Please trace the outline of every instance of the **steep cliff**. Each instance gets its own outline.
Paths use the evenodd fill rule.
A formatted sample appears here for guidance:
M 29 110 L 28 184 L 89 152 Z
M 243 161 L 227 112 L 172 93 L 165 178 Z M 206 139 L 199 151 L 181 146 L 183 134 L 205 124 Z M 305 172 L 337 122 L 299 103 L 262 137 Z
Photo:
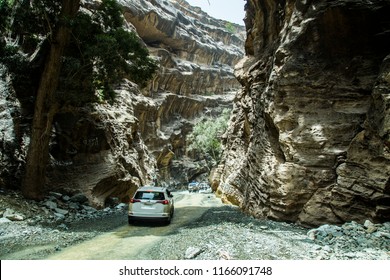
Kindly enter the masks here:
M 146 97 L 140 98 L 134 103 L 135 107 L 135 114 L 139 121 L 139 128 L 140 134 L 149 150 L 156 160 L 157 170 L 159 174 L 159 182 L 163 184 L 175 184 L 183 185 L 194 179 L 198 175 L 209 173 L 209 170 L 202 157 L 192 157 L 187 154 L 187 136 L 192 130 L 194 125 L 204 117 L 214 117 L 220 115 L 224 108 L 231 108 L 233 95 L 195 96 L 191 97 L 187 97 L 171 93 L 159 93 L 158 97 L 152 99 Z
M 324 223 L 339 223 L 351 220 L 362 221 L 367 218 L 377 221 L 390 220 L 390 169 L 389 76 L 390 28 L 388 17 L 390 10 L 390 1 L 352 1 L 248 0 L 246 6 L 246 58 L 240 62 L 236 74 L 244 88 L 235 98 L 232 123 L 229 129 L 223 160 L 214 178 L 213 185 L 225 200 L 235 203 L 252 215 L 287 221 L 296 221 L 308 225 L 316 225 Z
M 155 173 L 156 160 L 152 157 L 139 134 L 139 122 L 134 116 L 134 104 L 140 95 L 138 87 L 131 82 L 127 82 L 117 89 L 116 101 L 112 104 L 93 104 L 80 108 L 71 107 L 62 109 L 60 113 L 55 117 L 55 129 L 50 151 L 52 158 L 48 173 L 49 180 L 48 189 L 72 194 L 80 191 L 86 195 L 92 205 L 103 208 L 108 198 L 115 197 L 125 201 L 140 186 L 151 182 Z
M 116 88 L 117 98 L 113 103 L 91 104 L 81 107 L 67 105 L 59 109 L 59 113 L 55 115 L 50 148 L 50 165 L 48 165 L 46 191 L 54 190 L 71 194 L 82 192 L 87 195 L 91 205 L 103 207 L 109 197 L 116 197 L 125 201 L 138 186 L 150 183 L 159 172 L 161 182 L 172 183 L 180 182 L 185 183 L 194 176 L 208 171 L 202 161 L 195 162 L 186 155 L 186 136 L 202 115 L 215 116 L 226 107 L 231 107 L 234 90 L 242 87 L 233 75 L 233 65 L 243 57 L 244 35 L 244 27 L 232 24 L 227 29 L 227 22 L 213 19 L 197 8 L 192 7 L 184 1 L 168 1 L 154 0 L 124 1 L 117 1 L 122 5 L 127 29 L 134 30 L 149 49 L 150 53 L 159 61 L 160 69 L 153 79 L 142 92 L 135 84 L 126 81 Z M 15 91 L 12 86 L 17 84 L 0 64 L 0 187 L 4 186 L 18 188 L 23 175 L 26 151 L 28 145 L 34 104 L 34 90 L 32 85 L 38 83 L 39 74 L 44 60 L 41 51 L 38 49 L 24 55 L 31 64 L 22 79 L 32 83 L 23 83 L 23 88 Z M 83 1 L 82 9 L 92 11 L 97 8 L 100 0 Z
M 243 57 L 243 26 L 236 26 L 237 34 L 230 33 L 225 26 L 226 22 L 213 19 L 190 6 L 184 1 L 118 1 L 122 6 L 128 27 L 136 31 L 151 53 L 159 62 L 160 69 L 153 80 L 142 91 L 131 83 L 126 83 L 119 88 L 117 100 L 112 104 L 89 106 L 80 109 L 72 108 L 64 108 L 56 118 L 56 129 L 51 151 L 53 160 L 49 172 L 50 186 L 70 192 L 79 190 L 88 195 L 90 202 L 97 206 L 103 206 L 107 198 L 115 196 L 125 200 L 138 186 L 151 183 L 157 176 L 160 184 L 170 184 L 185 183 L 195 175 L 209 171 L 186 156 L 186 137 L 199 117 L 206 112 L 211 115 L 217 114 L 225 107 L 231 106 L 232 92 L 241 86 L 233 75 L 233 65 Z M 93 9 L 95 1 L 90 1 L 88 9 Z
M 132 1 L 123 0 L 119 1 L 123 6 L 125 18 L 136 28 L 138 34 L 148 46 L 152 54 L 158 57 L 161 64 L 160 72 L 149 86 L 147 92 L 169 91 L 181 95 L 206 94 L 219 94 L 241 88 L 234 75 L 233 70 L 234 66 L 244 55 L 243 50 L 245 29 L 241 25 L 231 24 L 232 28 L 228 30 L 226 21 L 214 19 L 198 8 L 193 7 L 183 0 L 164 1 L 160 0 L 144 0 Z
M 203 160 L 191 159 L 186 152 L 187 148 L 186 137 L 200 117 L 205 115 L 214 116 L 222 112 L 223 108 L 231 107 L 233 95 L 241 86 L 235 77 L 233 71 L 235 65 L 244 56 L 244 41 L 245 31 L 244 27 L 221 20 L 214 19 L 198 8 L 190 6 L 186 1 L 180 0 L 165 1 L 157 0 L 151 0 L 128 1 L 122 0 L 124 15 L 129 24 L 133 25 L 139 35 L 147 46 L 151 54 L 157 58 L 160 64 L 160 69 L 155 77 L 142 92 L 146 97 L 136 102 L 135 115 L 140 122 L 141 137 L 145 139 L 145 143 L 156 159 L 159 172 L 160 181 L 171 184 L 186 183 L 197 175 L 209 172 Z

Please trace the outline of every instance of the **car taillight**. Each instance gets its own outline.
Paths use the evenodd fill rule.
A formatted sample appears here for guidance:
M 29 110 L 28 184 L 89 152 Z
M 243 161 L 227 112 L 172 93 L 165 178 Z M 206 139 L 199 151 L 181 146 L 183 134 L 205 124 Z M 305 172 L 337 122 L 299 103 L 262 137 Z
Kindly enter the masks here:
M 169 201 L 167 200 L 160 200 L 158 201 L 157 202 L 157 203 L 161 203 L 161 204 L 165 205 L 169 204 Z
M 141 200 L 132 198 L 130 201 L 130 203 L 134 203 L 141 202 Z

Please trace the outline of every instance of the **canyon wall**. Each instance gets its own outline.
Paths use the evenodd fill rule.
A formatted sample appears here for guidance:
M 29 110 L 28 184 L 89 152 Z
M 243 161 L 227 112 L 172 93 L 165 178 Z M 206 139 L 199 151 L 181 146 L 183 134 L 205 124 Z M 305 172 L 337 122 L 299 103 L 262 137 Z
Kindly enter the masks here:
M 186 156 L 186 137 L 196 122 L 206 113 L 211 116 L 218 115 L 225 107 L 231 107 L 233 94 L 241 86 L 233 74 L 233 66 L 243 57 L 244 41 L 244 27 L 236 25 L 236 33 L 226 30 L 226 21 L 216 20 L 183 1 L 140 0 L 134 1 L 121 0 L 117 2 L 122 6 L 127 28 L 134 30 L 159 64 L 159 69 L 153 79 L 143 90 L 130 82 L 124 83 L 117 91 L 118 96 L 115 104 L 95 105 L 80 109 L 64 108 L 56 118 L 56 132 L 51 151 L 53 159 L 49 174 L 49 185 L 62 190 L 82 190 L 94 205 L 102 207 L 108 197 L 118 197 L 125 200 L 138 186 L 150 184 L 157 179 L 159 184 L 171 185 L 185 184 L 196 175 L 207 172 L 203 163 Z M 95 6 L 91 0 L 90 9 Z
M 82 191 L 88 198 L 90 203 L 96 207 L 105 207 L 108 198 L 118 198 L 123 201 L 127 200 L 132 193 L 140 186 L 152 182 L 155 175 L 155 169 L 156 161 L 150 153 L 139 134 L 139 122 L 134 116 L 134 104 L 140 94 L 138 86 L 128 81 L 116 90 L 116 101 L 112 104 L 92 104 L 80 108 L 72 107 L 64 107 L 55 117 L 53 138 L 50 149 L 51 162 L 47 172 L 48 177 L 47 188 L 52 191 L 74 194 Z
M 146 98 L 136 102 L 135 116 L 139 119 L 141 137 L 145 140 L 145 144 L 157 160 L 157 166 L 159 182 L 174 185 L 179 184 L 184 185 L 199 175 L 208 173 L 207 165 L 203 159 L 194 159 L 188 156 L 186 136 L 192 131 L 192 126 L 205 116 L 214 117 L 221 113 L 224 108 L 231 108 L 234 95 L 241 86 L 234 75 L 234 66 L 244 57 L 245 27 L 211 17 L 199 8 L 189 5 L 186 1 L 180 0 L 165 1 L 159 0 L 146 0 L 132 1 L 122 0 L 118 2 L 123 6 L 125 19 L 136 31 L 145 43 L 151 54 L 159 61 L 160 67 L 158 72 L 148 86 L 141 91 Z
M 390 118 L 389 104 L 390 72 L 389 64 L 390 44 L 389 1 L 374 1 L 248 0 L 246 6 L 246 19 L 247 38 L 245 43 L 246 57 L 238 64 L 236 74 L 243 88 L 235 97 L 233 115 L 226 139 L 223 159 L 213 179 L 213 186 L 224 200 L 238 205 L 253 216 L 295 222 L 310 226 L 326 223 L 340 223 L 352 220 L 361 221 L 368 219 L 375 221 L 388 221 L 390 217 Z
M 156 92 L 167 91 L 185 96 L 197 94 L 203 95 L 220 94 L 241 88 L 234 75 L 233 71 L 234 65 L 244 56 L 244 42 L 245 30 L 243 26 L 212 18 L 199 8 L 193 7 L 183 0 L 164 1 L 160 0 L 140 0 L 136 1 L 126 0 L 119 1 L 124 8 L 124 15 L 127 21 L 133 25 L 139 35 L 148 47 L 151 53 L 159 59 L 161 65 L 159 73 L 149 85 L 146 90 L 146 94 Z
M 79 192 L 86 194 L 91 204 L 98 207 L 104 207 L 108 198 L 115 197 L 124 201 L 141 185 L 150 184 L 157 177 L 161 183 L 172 184 L 180 183 L 184 185 L 195 176 L 208 172 L 203 161 L 188 157 L 186 153 L 187 142 L 186 137 L 193 127 L 204 115 L 215 118 L 224 108 L 231 107 L 235 91 L 242 87 L 233 74 L 233 67 L 244 55 L 245 27 L 212 18 L 198 8 L 192 7 L 185 1 L 140 0 L 136 1 L 122 0 L 117 2 L 122 5 L 126 29 L 135 31 L 159 64 L 159 69 L 153 79 L 145 88 L 141 89 L 130 81 L 125 81 L 116 88 L 117 98 L 113 103 L 91 104 L 81 107 L 67 105 L 61 108 L 55 117 L 50 148 L 50 163 L 47 170 L 46 190 L 72 194 Z M 34 90 L 26 86 L 16 92 L 13 87 L 12 78 L 4 67 L 0 64 L 0 187 L 19 188 L 23 176 L 26 152 L 28 145 L 34 101 Z M 100 0 L 83 1 L 83 8 L 92 11 L 97 7 Z M 34 65 L 34 70 L 26 80 L 37 82 L 40 65 Z M 38 64 L 42 60 L 33 57 L 38 51 L 31 55 L 30 60 Z

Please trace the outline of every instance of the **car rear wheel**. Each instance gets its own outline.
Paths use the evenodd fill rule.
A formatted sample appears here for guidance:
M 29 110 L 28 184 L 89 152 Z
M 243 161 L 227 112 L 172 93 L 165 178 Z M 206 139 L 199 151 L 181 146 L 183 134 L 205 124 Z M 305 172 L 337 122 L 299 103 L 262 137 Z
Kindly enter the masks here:
M 173 206 L 170 214 L 171 218 L 174 216 L 174 208 Z
M 166 223 L 165 221 L 166 225 L 169 225 L 170 224 L 173 217 L 174 211 L 173 209 L 172 209 L 169 216 L 166 221 Z

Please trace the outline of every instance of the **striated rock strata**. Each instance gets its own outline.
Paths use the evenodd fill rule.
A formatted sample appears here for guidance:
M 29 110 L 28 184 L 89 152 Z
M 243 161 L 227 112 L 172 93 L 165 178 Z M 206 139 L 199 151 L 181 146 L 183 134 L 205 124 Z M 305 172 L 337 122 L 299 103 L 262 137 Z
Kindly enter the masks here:
M 81 191 L 87 196 L 91 204 L 97 207 L 103 207 L 109 197 L 116 197 L 124 201 L 141 185 L 150 183 L 153 179 L 156 162 L 150 155 L 148 150 L 139 134 L 139 122 L 134 116 L 134 104 L 140 96 L 138 87 L 129 82 L 124 84 L 117 91 L 117 98 L 114 104 L 98 104 L 77 108 L 71 107 L 62 109 L 55 119 L 55 130 L 50 152 L 52 156 L 51 165 L 48 172 L 49 180 L 48 187 L 52 190 L 59 190 L 70 193 Z
M 234 95 L 193 96 L 189 97 L 182 96 L 171 93 L 160 93 L 159 96 L 152 99 L 147 97 L 139 98 L 134 104 L 135 108 L 134 112 L 139 121 L 139 129 L 147 147 L 156 160 L 159 173 L 159 182 L 170 184 L 186 184 L 201 174 L 209 172 L 207 165 L 202 157 L 195 158 L 191 157 L 187 154 L 187 135 L 191 132 L 194 125 L 204 116 L 213 117 L 220 115 L 224 108 L 231 108 L 231 106 Z
M 122 5 L 127 22 L 125 27 L 136 31 L 154 56 L 159 60 L 160 69 L 155 77 L 142 93 L 136 86 L 129 82 L 118 88 L 118 100 L 112 104 L 96 104 L 78 108 L 69 106 L 61 109 L 55 118 L 50 153 L 51 160 L 47 172 L 47 182 L 46 189 L 72 194 L 82 192 L 86 195 L 93 206 L 103 207 L 113 196 L 125 201 L 138 186 L 152 182 L 159 170 L 161 181 L 169 183 L 180 181 L 184 183 L 201 172 L 207 172 L 202 161 L 194 162 L 186 156 L 186 137 L 199 117 L 206 113 L 211 116 L 218 114 L 224 107 L 231 107 L 232 96 L 231 92 L 241 86 L 233 75 L 233 65 L 243 57 L 243 26 L 233 25 L 237 32 L 228 31 L 225 21 L 212 19 L 197 8 L 193 8 L 184 1 L 141 0 L 137 1 L 117 1 Z M 17 188 L 23 173 L 25 150 L 28 143 L 33 100 L 30 88 L 18 90 L 18 97 L 12 90 L 10 77 L 1 70 L 0 81 L 0 168 L 0 187 L 12 185 Z M 83 1 L 83 8 L 93 11 L 98 1 Z M 36 77 L 31 73 L 31 82 Z
M 340 223 L 352 220 L 362 222 L 366 219 L 377 221 L 388 221 L 390 217 L 390 121 L 389 101 L 390 75 L 390 25 L 388 19 L 390 12 L 390 1 L 350 1 L 248 0 L 246 6 L 246 58 L 238 65 L 236 74 L 243 87 L 235 99 L 233 115 L 226 140 L 223 160 L 213 179 L 213 185 L 225 200 L 237 204 L 251 215 L 287 221 L 296 221 L 306 225 L 317 225 L 325 223 Z
M 193 126 L 203 115 L 216 116 L 226 107 L 232 108 L 232 96 L 241 86 L 235 77 L 233 71 L 233 66 L 243 57 L 245 31 L 243 26 L 212 18 L 199 8 L 193 7 L 183 0 L 162 1 L 158 0 L 147 0 L 131 1 L 123 0 L 118 2 L 123 6 L 125 19 L 133 26 L 148 48 L 151 54 L 159 61 L 160 69 L 153 79 L 143 91 L 145 98 L 135 104 L 135 115 L 140 122 L 141 137 L 145 139 L 145 143 L 156 159 L 160 182 L 170 184 L 185 184 L 199 175 L 209 171 L 203 159 L 193 159 L 186 154 L 186 136 L 191 131 Z
M 220 94 L 238 89 L 240 86 L 233 74 L 233 66 L 243 57 L 244 31 L 243 25 L 230 24 L 235 31 L 228 30 L 226 21 L 214 19 L 204 13 L 201 9 L 190 6 L 186 1 L 180 0 L 163 1 L 159 0 L 144 0 L 134 1 L 122 0 L 118 2 L 123 5 L 125 18 L 135 27 L 139 35 L 147 45 L 151 53 L 159 59 L 161 66 L 159 73 L 147 89 L 148 92 L 168 91 L 179 95 L 207 94 Z

